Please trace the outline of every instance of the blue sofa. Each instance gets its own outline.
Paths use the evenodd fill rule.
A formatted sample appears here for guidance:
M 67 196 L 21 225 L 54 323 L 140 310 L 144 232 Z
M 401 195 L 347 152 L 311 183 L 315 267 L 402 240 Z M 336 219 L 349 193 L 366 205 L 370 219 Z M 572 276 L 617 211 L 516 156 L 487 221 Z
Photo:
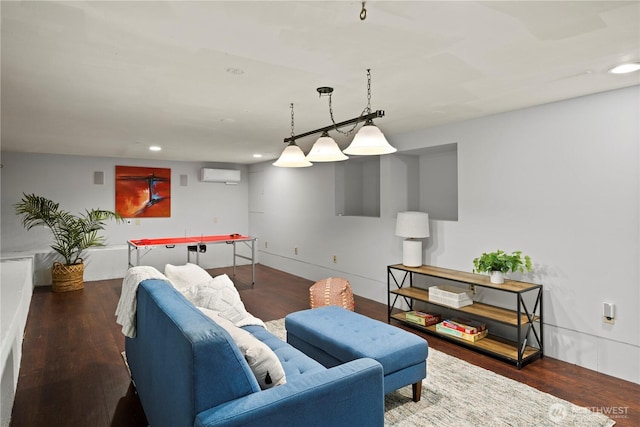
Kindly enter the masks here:
M 265 390 L 261 390 L 256 379 L 235 343 L 223 328 L 206 316 L 165 280 L 143 280 L 137 288 L 136 338 L 126 338 L 126 353 L 133 380 L 149 423 L 151 427 L 222 426 L 352 426 L 357 425 L 384 426 L 383 370 L 379 363 L 371 359 L 363 358 L 328 369 L 259 326 L 243 327 L 273 350 L 282 364 L 287 378 L 286 384 Z

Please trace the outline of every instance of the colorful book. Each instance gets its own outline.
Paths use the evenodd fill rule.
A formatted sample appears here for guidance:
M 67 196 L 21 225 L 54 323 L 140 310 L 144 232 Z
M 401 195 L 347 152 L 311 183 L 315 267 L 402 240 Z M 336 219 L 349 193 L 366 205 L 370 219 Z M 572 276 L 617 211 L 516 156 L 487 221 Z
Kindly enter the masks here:
M 441 316 L 437 314 L 426 313 L 418 311 L 410 311 L 405 313 L 405 319 L 410 322 L 418 324 L 424 326 L 428 326 L 433 325 L 441 321 Z
M 443 325 L 450 328 L 454 329 L 470 334 L 475 334 L 483 331 L 487 329 L 486 324 L 482 322 L 470 319 L 462 318 L 461 317 L 444 320 Z
M 487 336 L 488 330 L 481 331 L 475 334 L 470 334 L 454 329 L 444 326 L 442 322 L 436 325 L 436 330 L 441 333 L 459 338 L 471 342 L 475 342 Z

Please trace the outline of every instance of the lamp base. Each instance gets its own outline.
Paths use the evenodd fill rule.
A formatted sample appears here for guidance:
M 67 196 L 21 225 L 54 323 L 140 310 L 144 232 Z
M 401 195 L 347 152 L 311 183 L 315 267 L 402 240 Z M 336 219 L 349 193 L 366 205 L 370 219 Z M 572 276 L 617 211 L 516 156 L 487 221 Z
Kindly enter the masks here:
M 402 265 L 409 267 L 418 267 L 422 266 L 422 241 L 420 240 L 408 238 L 403 241 L 403 258 Z

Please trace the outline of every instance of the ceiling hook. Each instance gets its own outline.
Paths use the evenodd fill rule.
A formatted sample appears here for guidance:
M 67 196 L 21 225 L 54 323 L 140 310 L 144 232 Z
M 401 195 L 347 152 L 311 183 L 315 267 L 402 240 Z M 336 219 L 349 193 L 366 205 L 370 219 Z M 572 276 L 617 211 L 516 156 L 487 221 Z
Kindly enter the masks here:
M 366 19 L 367 15 L 367 11 L 365 7 L 365 1 L 363 1 L 362 4 L 362 9 L 360 13 L 360 18 L 363 22 Z

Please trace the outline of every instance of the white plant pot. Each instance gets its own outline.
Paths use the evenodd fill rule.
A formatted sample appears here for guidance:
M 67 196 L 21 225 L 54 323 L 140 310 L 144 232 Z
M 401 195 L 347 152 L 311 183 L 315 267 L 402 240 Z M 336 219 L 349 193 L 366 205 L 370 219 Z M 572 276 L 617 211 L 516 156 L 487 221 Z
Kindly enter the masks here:
M 490 282 L 496 284 L 503 284 L 504 282 L 504 275 L 505 274 L 500 271 L 492 271 L 490 275 Z

